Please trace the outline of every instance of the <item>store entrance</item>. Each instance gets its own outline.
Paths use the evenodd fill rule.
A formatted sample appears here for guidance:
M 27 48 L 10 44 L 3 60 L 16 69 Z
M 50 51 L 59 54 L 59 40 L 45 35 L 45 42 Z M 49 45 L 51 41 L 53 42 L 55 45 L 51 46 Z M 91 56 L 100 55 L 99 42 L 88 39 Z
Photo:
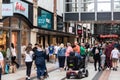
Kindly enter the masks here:
M 13 43 L 16 51 L 17 56 L 17 60 L 20 64 L 20 59 L 21 57 L 20 52 L 21 54 L 20 49 L 20 31 L 18 30 L 12 30 L 11 35 L 11 43 Z

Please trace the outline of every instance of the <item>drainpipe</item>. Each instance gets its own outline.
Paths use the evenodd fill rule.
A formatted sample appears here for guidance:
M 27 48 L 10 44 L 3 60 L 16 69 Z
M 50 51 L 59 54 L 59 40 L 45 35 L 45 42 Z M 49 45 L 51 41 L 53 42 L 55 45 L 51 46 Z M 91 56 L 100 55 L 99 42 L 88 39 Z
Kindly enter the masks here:
M 57 30 L 57 0 L 54 0 L 54 4 L 53 2 L 54 6 L 53 7 L 54 13 L 54 30 Z

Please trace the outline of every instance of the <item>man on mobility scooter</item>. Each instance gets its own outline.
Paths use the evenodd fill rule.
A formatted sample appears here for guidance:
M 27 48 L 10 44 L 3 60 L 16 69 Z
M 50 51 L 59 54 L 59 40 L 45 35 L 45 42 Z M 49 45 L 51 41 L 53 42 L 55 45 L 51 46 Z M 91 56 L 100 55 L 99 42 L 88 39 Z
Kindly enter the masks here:
M 74 79 L 79 79 L 83 77 L 83 75 L 86 77 L 88 77 L 88 70 L 86 69 L 84 57 L 81 56 L 77 57 L 79 56 L 75 56 L 75 52 L 70 52 L 70 54 L 67 58 L 66 61 L 67 59 L 67 65 L 68 69 L 66 73 L 66 78 L 71 79 L 71 78 Z

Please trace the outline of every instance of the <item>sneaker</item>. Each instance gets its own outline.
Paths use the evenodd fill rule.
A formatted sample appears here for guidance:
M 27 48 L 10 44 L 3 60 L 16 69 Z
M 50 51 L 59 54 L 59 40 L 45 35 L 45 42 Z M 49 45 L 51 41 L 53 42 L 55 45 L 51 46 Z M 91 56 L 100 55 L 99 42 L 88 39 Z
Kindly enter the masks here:
M 106 68 L 106 70 L 109 70 L 109 68 Z
M 117 71 L 117 68 L 115 68 L 115 71 Z
M 97 71 L 97 69 L 94 70 Z

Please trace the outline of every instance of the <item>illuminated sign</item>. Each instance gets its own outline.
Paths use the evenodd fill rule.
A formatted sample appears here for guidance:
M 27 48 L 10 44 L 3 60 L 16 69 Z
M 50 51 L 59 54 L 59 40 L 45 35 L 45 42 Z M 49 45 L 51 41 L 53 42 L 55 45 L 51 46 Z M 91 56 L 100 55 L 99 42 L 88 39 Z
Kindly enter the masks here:
M 100 35 L 100 38 L 118 38 L 118 35 L 112 34 L 108 35 Z

